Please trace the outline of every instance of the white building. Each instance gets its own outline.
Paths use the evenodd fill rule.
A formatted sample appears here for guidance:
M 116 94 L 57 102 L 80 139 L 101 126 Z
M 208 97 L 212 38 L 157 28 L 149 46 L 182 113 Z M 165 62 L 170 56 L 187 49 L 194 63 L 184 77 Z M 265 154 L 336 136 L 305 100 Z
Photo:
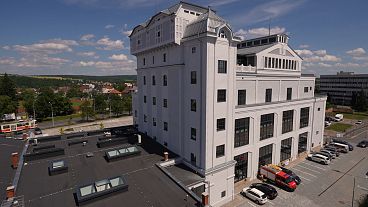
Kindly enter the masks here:
M 134 122 L 142 133 L 145 133 L 183 158 L 185 164 L 201 173 L 205 177 L 206 191 L 212 206 L 219 206 L 231 200 L 234 196 L 234 182 L 244 179 L 255 179 L 260 164 L 271 163 L 279 163 L 283 160 L 297 158 L 298 154 L 322 144 L 324 112 L 326 97 L 314 97 L 314 77 L 301 75 L 301 59 L 288 45 L 288 36 L 281 34 L 242 42 L 239 38 L 234 36 L 231 26 L 211 9 L 183 2 L 156 14 L 145 23 L 135 27 L 130 37 L 131 53 L 137 57 L 137 77 L 138 91 L 133 97 Z

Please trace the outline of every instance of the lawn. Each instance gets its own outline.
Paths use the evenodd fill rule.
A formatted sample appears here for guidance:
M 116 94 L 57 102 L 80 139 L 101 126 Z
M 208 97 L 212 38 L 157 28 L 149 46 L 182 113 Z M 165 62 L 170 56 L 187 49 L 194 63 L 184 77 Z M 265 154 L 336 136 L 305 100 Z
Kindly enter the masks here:
M 368 115 L 363 113 L 356 113 L 352 114 L 344 114 L 344 118 L 348 119 L 363 120 L 368 119 Z
M 325 129 L 330 130 L 331 130 L 339 132 L 344 132 L 351 127 L 353 126 L 349 124 L 339 123 L 334 123 Z
M 82 115 L 78 114 L 70 114 L 72 115 L 60 116 L 56 116 L 54 117 L 54 121 L 58 121 L 69 120 L 70 118 L 74 119 L 72 118 L 78 118 Z M 52 118 L 50 117 L 48 117 L 43 120 L 44 122 L 48 121 L 52 121 Z

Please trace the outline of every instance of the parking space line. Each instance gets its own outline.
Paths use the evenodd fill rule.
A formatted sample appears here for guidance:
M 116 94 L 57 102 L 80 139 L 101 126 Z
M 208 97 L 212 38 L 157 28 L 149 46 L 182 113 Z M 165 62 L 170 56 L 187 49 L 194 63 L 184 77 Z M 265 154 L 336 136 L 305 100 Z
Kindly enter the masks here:
M 256 206 L 248 201 L 247 202 L 247 203 L 254 207 L 256 207 Z
M 311 180 L 302 176 L 298 175 L 299 177 L 305 180 L 310 181 L 311 181 Z
M 315 170 L 313 170 L 309 168 L 299 165 L 295 165 L 297 166 L 294 166 L 293 170 L 295 167 L 300 167 L 311 171 L 316 173 L 320 174 L 320 172 Z
M 294 170 L 296 170 L 300 172 L 308 175 L 314 177 L 318 177 L 314 175 L 304 171 L 296 169 L 295 167 Z
M 268 199 L 268 203 L 272 204 L 270 205 L 276 205 L 274 203 L 269 200 Z
M 304 164 L 320 169 L 324 171 L 328 170 L 321 167 L 317 166 L 316 166 L 306 162 L 301 163 Z

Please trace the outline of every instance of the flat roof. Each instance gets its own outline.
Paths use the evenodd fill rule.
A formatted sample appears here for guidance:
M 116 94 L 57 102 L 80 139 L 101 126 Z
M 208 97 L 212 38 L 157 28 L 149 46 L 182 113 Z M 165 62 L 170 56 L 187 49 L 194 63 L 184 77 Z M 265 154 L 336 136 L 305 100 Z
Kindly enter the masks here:
M 79 186 L 93 183 L 100 180 L 120 176 L 124 176 L 129 186 L 128 191 L 119 193 L 93 201 L 83 206 L 125 206 L 129 207 L 146 206 L 195 206 L 197 202 L 190 197 L 186 198 L 187 193 L 183 190 L 158 168 L 155 164 L 161 161 L 164 149 L 161 145 L 148 138 L 142 137 L 142 145 L 137 147 L 142 151 L 140 155 L 134 156 L 111 162 L 107 162 L 104 156 L 106 151 L 129 145 L 129 143 L 103 148 L 98 148 L 96 144 L 98 140 L 97 136 L 82 138 L 89 141 L 85 146 L 79 144 L 68 146 L 68 142 L 80 139 L 78 136 L 69 140 L 63 139 L 39 144 L 39 146 L 50 145 L 55 145 L 56 148 L 65 148 L 65 155 L 25 162 L 18 185 L 16 196 L 24 196 L 24 202 L 27 207 L 47 207 L 52 206 L 54 207 L 77 206 L 74 194 Z M 69 169 L 68 172 L 56 175 L 49 176 L 48 171 L 48 167 L 51 162 L 57 160 L 64 160 Z M 94 153 L 93 157 L 85 156 L 90 152 Z M 27 151 L 32 151 L 34 147 L 32 145 Z

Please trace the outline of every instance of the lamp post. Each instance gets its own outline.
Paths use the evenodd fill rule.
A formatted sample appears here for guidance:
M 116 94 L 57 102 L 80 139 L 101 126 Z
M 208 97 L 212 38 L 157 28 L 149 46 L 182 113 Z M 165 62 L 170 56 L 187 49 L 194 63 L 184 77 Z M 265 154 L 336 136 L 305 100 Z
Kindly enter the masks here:
M 49 103 L 51 106 L 52 116 L 52 120 L 53 128 L 55 126 L 54 123 L 53 108 L 52 103 L 50 102 Z

